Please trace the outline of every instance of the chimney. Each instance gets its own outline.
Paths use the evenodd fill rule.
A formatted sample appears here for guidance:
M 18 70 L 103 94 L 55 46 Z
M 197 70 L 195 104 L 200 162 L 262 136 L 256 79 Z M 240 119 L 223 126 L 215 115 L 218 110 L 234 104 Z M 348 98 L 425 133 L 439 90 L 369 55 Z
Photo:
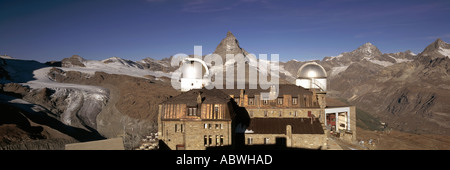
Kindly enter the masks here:
M 312 113 L 310 117 L 311 123 L 312 125 L 314 120 L 315 120 L 315 117 Z
M 240 89 L 240 94 L 239 98 L 240 98 L 238 105 L 242 107 L 243 106 L 244 98 L 244 89 Z
M 291 125 L 287 125 L 286 128 L 286 147 L 292 147 L 292 127 Z
M 199 91 L 197 98 L 197 113 L 201 113 L 201 109 L 202 101 L 201 92 Z

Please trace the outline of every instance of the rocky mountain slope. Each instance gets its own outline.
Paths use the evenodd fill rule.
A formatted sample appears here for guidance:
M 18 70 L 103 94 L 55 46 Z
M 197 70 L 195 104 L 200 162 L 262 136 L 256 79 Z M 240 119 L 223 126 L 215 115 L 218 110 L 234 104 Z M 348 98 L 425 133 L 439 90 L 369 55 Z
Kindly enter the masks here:
M 450 119 L 449 90 L 450 85 L 449 68 L 449 56 L 448 51 L 450 48 L 449 44 L 438 39 L 423 50 L 424 51 L 417 55 L 409 51 L 394 53 L 381 53 L 375 45 L 367 43 L 350 52 L 346 52 L 334 57 L 326 57 L 322 60 L 315 61 L 322 65 L 327 71 L 328 75 L 329 87 L 328 95 L 334 97 L 344 99 L 361 109 L 379 118 L 391 128 L 414 133 L 423 133 L 450 134 L 450 124 L 448 124 Z M 292 60 L 283 64 L 285 68 L 293 74 L 297 71 L 294 69 L 298 67 L 305 63 Z
M 4 122 L 4 130 L 15 132 L 5 136 L 4 142 L 0 142 L 0 148 L 6 149 L 21 148 L 39 149 L 41 144 L 56 142 L 54 149 L 64 149 L 64 143 L 80 141 L 85 141 L 116 137 L 120 135 L 133 136 L 144 136 L 151 132 L 155 132 L 157 128 L 156 119 L 158 104 L 169 97 L 180 93 L 171 88 L 167 88 L 170 84 L 167 78 L 170 74 L 159 71 L 152 71 L 135 62 L 114 57 L 101 61 L 86 60 L 80 56 L 75 55 L 65 59 L 61 63 L 62 67 L 53 67 L 34 61 L 14 59 L 2 59 L 2 68 L 5 72 L 2 81 L 0 92 L 4 94 L 2 108 L 11 108 L 11 115 L 22 115 L 24 122 L 35 122 L 33 109 L 23 110 L 23 107 L 42 108 L 46 112 L 39 112 L 41 119 L 49 119 L 49 122 L 38 122 L 38 127 L 50 126 L 50 130 L 44 129 L 37 133 L 29 128 L 24 129 L 24 123 L 16 122 Z M 38 135 L 47 140 L 40 142 L 30 142 L 38 138 L 26 137 Z M 83 138 L 79 136 L 80 132 L 86 133 Z M 135 143 L 127 143 L 129 148 Z M 65 135 L 52 135 L 60 132 Z M 19 104 L 10 101 L 21 101 Z M 3 120 L 7 120 L 12 116 L 8 116 Z M 44 135 L 50 131 L 51 135 Z M 24 144 L 20 143 L 24 141 L 29 141 Z M 33 146 L 28 146 L 29 142 Z

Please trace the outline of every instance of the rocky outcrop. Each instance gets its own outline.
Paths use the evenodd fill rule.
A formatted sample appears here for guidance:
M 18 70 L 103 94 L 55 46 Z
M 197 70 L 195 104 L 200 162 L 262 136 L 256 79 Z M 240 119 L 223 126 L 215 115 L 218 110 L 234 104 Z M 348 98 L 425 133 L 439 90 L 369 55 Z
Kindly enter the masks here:
M 64 58 L 61 62 L 61 66 L 64 67 L 75 67 L 73 66 L 80 67 L 85 67 L 84 63 L 86 60 L 80 56 L 78 55 L 74 55 L 68 58 Z
M 136 62 L 138 63 L 144 68 L 153 71 L 157 71 L 168 72 L 172 72 L 176 70 L 176 68 L 175 67 L 171 67 L 170 64 L 171 58 L 165 58 L 161 60 L 157 60 L 150 58 L 146 58 Z
M 15 83 L 8 83 L 3 85 L 2 84 L 0 91 L 2 91 L 4 93 L 8 93 L 8 95 L 14 96 L 20 98 L 21 98 L 26 95 L 27 95 L 30 90 L 28 87 L 20 85 L 21 84 Z

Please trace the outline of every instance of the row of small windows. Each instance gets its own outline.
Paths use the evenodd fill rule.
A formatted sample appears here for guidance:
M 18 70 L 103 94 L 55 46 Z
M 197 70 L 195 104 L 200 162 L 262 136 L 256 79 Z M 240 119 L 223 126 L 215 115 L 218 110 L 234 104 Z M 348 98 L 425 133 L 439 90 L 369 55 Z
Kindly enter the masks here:
M 221 129 L 225 128 L 223 126 L 223 124 L 204 124 L 204 129 Z M 184 132 L 184 124 L 175 124 L 175 132 Z
M 204 129 L 212 129 L 214 125 L 215 130 L 216 129 L 223 129 L 223 124 L 204 124 Z
M 224 136 L 222 135 L 215 135 L 215 142 L 216 141 L 214 145 L 213 141 L 213 137 L 214 135 L 204 135 L 204 146 L 223 146 L 224 142 Z
M 248 100 L 248 105 L 255 105 L 255 99 L 253 97 L 249 97 Z M 297 105 L 298 103 L 298 99 L 297 97 L 293 97 L 292 100 L 292 105 Z M 283 105 L 283 98 L 277 98 L 277 104 L 279 105 Z M 263 101 L 262 104 L 264 105 L 268 105 L 269 103 L 270 102 L 266 99 L 261 100 Z M 239 105 L 240 101 L 240 98 L 237 97 L 233 99 L 236 101 Z
M 298 116 L 298 112 L 296 111 L 292 112 L 289 112 L 289 116 L 293 116 L 296 117 Z M 268 117 L 268 115 L 269 111 L 265 110 L 264 113 L 264 117 Z M 278 111 L 278 116 L 281 117 L 283 116 L 283 111 Z M 250 116 L 253 117 L 254 115 L 254 111 L 250 111 Z M 271 111 L 272 114 L 277 111 Z M 307 112 L 310 113 L 310 111 Z
M 175 124 L 175 132 L 184 132 L 184 124 Z
M 192 108 L 188 108 L 188 116 L 197 116 L 197 108 L 193 107 L 195 108 L 190 107 Z
M 188 116 L 198 116 L 200 115 L 200 111 L 197 111 L 199 110 L 195 107 L 190 107 L 186 108 L 189 110 L 187 112 Z M 218 105 L 214 105 L 214 109 L 213 112 L 214 114 L 218 114 L 219 112 L 219 107 Z

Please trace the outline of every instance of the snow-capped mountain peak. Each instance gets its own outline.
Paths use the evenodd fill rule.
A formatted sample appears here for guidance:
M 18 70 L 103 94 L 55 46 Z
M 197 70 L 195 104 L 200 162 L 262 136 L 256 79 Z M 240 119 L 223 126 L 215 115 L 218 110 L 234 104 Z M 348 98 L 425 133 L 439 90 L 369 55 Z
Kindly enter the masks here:
M 449 57 L 450 59 L 450 44 L 443 41 L 443 40 L 439 38 L 425 48 L 419 55 L 420 57 L 428 59 L 428 58 L 432 59 L 436 58 Z
M 352 54 L 361 56 L 366 57 L 373 57 L 382 54 L 378 48 L 376 46 L 369 42 L 366 43 L 359 47 L 355 50 L 351 52 Z

